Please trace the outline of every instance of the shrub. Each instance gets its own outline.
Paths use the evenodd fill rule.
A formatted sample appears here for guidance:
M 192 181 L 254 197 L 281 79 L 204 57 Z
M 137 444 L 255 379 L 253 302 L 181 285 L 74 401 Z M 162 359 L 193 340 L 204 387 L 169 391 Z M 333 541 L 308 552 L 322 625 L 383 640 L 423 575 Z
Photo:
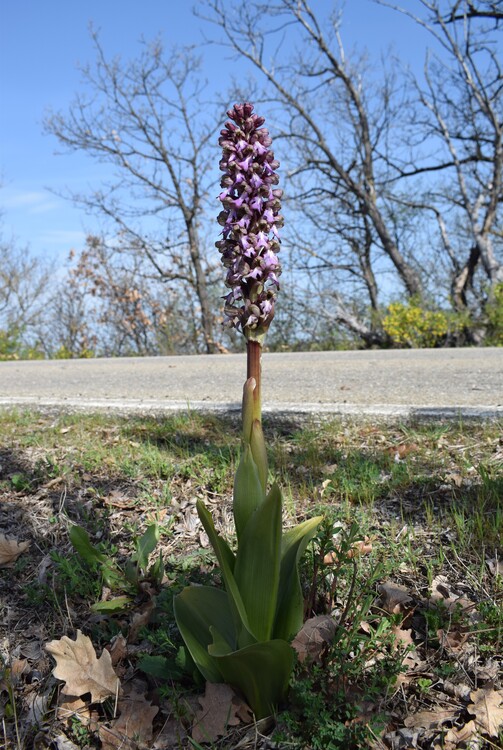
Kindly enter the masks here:
M 503 283 L 499 283 L 495 287 L 492 294 L 485 307 L 485 311 L 487 318 L 486 340 L 485 344 L 495 346 L 503 346 Z
M 404 346 L 424 348 L 434 347 L 444 343 L 448 335 L 461 327 L 461 323 L 451 314 L 441 311 L 433 311 L 425 309 L 418 300 L 412 299 L 406 303 L 394 302 L 388 306 L 386 315 L 383 320 L 383 328 L 394 343 Z
M 21 332 L 17 329 L 0 330 L 0 361 L 13 361 L 25 359 L 43 359 L 44 355 L 37 346 L 26 346 L 21 339 Z

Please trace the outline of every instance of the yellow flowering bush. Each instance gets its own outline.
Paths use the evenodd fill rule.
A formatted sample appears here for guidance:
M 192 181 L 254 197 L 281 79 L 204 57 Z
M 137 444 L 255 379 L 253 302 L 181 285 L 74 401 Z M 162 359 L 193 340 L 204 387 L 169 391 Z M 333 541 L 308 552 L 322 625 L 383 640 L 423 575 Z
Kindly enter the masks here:
M 59 349 L 53 354 L 52 359 L 74 359 L 76 358 L 81 359 L 94 358 L 95 354 L 93 350 L 84 347 L 77 351 L 73 351 L 65 345 L 61 345 Z
M 0 361 L 15 361 L 23 359 L 42 359 L 45 355 L 35 346 L 26 346 L 21 342 L 20 333 L 17 329 L 0 330 Z
M 496 285 L 491 298 L 487 304 L 485 310 L 487 317 L 487 333 L 486 344 L 496 346 L 503 346 L 503 282 Z
M 390 304 L 387 309 L 387 313 L 383 320 L 383 327 L 385 331 L 395 343 L 405 346 L 421 348 L 435 347 L 440 344 L 452 328 L 448 314 L 442 311 L 432 311 L 424 309 L 417 301 L 412 300 L 407 303 L 395 302 Z

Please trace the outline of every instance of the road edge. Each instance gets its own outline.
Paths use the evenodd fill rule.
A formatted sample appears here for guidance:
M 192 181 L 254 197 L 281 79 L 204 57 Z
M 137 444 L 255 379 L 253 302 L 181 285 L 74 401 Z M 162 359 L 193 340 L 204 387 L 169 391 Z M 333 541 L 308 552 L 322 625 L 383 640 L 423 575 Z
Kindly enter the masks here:
M 370 420 L 403 421 L 466 421 L 495 421 L 503 419 L 503 406 L 482 405 L 474 406 L 451 406 L 447 407 L 427 405 L 375 404 L 320 403 L 302 404 L 277 402 L 269 404 L 262 409 L 265 416 L 278 416 L 294 418 L 310 418 L 319 419 L 342 418 L 366 421 Z M 29 409 L 42 412 L 81 413 L 104 413 L 122 415 L 134 414 L 160 416 L 176 413 L 192 412 L 226 415 L 239 414 L 241 407 L 240 402 L 178 401 L 171 401 L 152 399 L 90 399 L 74 398 L 62 399 L 34 397 L 0 397 L 0 409 Z

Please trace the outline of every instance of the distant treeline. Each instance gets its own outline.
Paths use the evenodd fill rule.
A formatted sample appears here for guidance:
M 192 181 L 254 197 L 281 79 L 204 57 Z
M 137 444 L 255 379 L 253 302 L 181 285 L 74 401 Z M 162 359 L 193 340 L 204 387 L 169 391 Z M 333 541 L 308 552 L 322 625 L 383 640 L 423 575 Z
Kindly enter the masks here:
M 271 349 L 320 349 L 357 347 L 503 345 L 503 74 L 497 48 L 503 19 L 490 0 L 416 0 L 407 12 L 412 34 L 419 24 L 430 40 L 423 73 L 417 78 L 389 57 L 381 62 L 344 51 L 339 15 L 326 19 L 303 0 L 279 0 L 267 15 L 261 2 L 248 2 L 246 15 L 229 0 L 205 0 L 200 4 L 210 36 L 232 48 L 250 74 L 219 100 L 204 84 L 204 50 L 164 49 L 160 41 L 144 44 L 135 60 L 108 59 L 95 33 L 96 63 L 84 70 L 86 96 L 78 96 L 66 112 L 49 114 L 44 127 L 63 145 L 115 166 L 117 182 L 71 198 L 94 216 L 101 229 L 69 258 L 67 270 L 58 272 L 6 239 L 0 245 L 0 358 L 111 356 L 226 351 L 242 346 L 242 342 L 222 327 L 223 270 L 214 244 L 218 237 L 218 134 L 229 102 L 252 99 L 265 116 L 281 166 L 279 172 L 285 194 L 282 239 L 282 287 L 268 344 Z

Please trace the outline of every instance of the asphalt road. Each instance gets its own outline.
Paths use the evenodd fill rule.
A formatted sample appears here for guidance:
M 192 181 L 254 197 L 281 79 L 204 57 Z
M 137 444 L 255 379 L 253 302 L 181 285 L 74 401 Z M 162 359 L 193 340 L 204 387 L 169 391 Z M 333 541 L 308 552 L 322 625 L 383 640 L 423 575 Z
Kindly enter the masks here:
M 503 417 L 503 348 L 407 350 L 264 354 L 263 359 L 263 393 L 264 411 L 364 416 L 403 417 Z M 160 413 L 173 410 L 200 409 L 211 411 L 238 410 L 246 371 L 245 354 L 171 357 L 0 362 L 0 407 L 25 406 L 47 409 Z

